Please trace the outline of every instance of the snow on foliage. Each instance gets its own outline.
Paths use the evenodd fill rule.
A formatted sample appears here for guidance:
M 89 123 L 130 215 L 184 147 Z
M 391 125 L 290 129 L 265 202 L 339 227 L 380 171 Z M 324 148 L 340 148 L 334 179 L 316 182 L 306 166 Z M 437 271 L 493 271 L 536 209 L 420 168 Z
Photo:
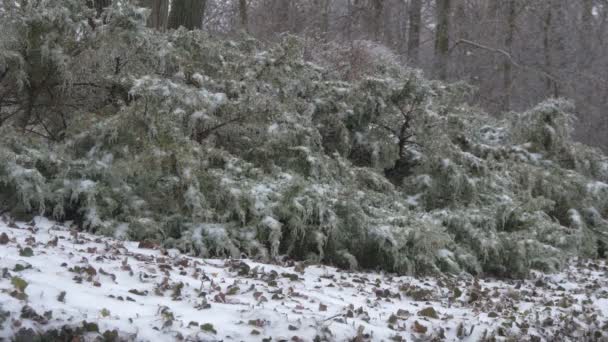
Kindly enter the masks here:
M 461 103 L 469 87 L 426 80 L 419 71 L 407 69 L 372 44 L 361 42 L 352 47 L 322 45 L 304 58 L 302 41 L 288 36 L 279 44 L 266 44 L 250 39 L 235 42 L 217 39 L 197 31 L 176 30 L 162 33 L 145 28 L 142 12 L 127 1 L 115 1 L 99 20 L 80 0 L 30 2 L 23 8 L 3 2 L 2 32 L 14 32 L 0 37 L 0 70 L 7 71 L 0 82 L 12 104 L 0 106 L 0 208 L 19 218 L 40 214 L 75 222 L 81 230 L 156 243 L 202 257 L 246 257 L 267 261 L 282 255 L 349 268 L 376 268 L 406 274 L 449 272 L 523 277 L 533 268 L 556 272 L 569 256 L 604 257 L 608 240 L 608 193 L 602 185 L 608 182 L 608 162 L 601 152 L 571 141 L 572 106 L 565 100 L 550 100 L 527 111 L 498 120 Z M 350 52 L 363 58 L 356 71 L 344 56 Z

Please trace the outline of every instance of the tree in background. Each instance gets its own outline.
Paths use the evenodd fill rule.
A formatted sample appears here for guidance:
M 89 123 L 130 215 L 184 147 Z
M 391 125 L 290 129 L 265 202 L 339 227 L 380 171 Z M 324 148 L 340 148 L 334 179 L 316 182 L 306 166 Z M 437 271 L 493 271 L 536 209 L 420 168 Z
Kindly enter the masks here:
M 422 0 L 410 0 L 409 15 L 409 25 L 408 46 L 407 52 L 408 58 L 408 62 L 414 65 L 419 65 L 419 60 L 420 40 L 421 32 Z
M 150 9 L 151 11 L 147 23 L 149 27 L 162 31 L 166 30 L 168 26 L 169 4 L 169 0 L 142 0 L 141 5 Z
M 207 0 L 173 0 L 171 4 L 171 9 L 168 20 L 168 27 L 172 29 L 176 29 L 182 26 L 189 30 L 200 29 L 202 28 L 206 5 Z
M 502 102 L 502 111 L 509 111 L 511 108 L 511 103 L 513 82 L 512 65 L 513 42 L 516 28 L 517 13 L 516 0 L 507 0 L 504 5 L 507 6 L 505 10 L 507 19 L 506 20 L 505 35 L 504 42 L 506 54 L 504 57 L 503 68 L 503 84 L 504 98 Z
M 384 7 L 384 0 L 373 0 L 372 3 L 373 18 L 372 23 L 373 37 L 374 41 L 378 42 L 382 40 L 382 36 L 384 24 L 383 19 Z
M 239 0 L 239 16 L 241 27 L 244 31 L 249 32 L 248 15 L 248 7 L 247 0 Z
M 436 14 L 437 18 L 436 20 L 435 43 L 435 73 L 440 80 L 448 80 L 449 61 L 450 41 L 450 22 L 451 0 L 436 0 Z

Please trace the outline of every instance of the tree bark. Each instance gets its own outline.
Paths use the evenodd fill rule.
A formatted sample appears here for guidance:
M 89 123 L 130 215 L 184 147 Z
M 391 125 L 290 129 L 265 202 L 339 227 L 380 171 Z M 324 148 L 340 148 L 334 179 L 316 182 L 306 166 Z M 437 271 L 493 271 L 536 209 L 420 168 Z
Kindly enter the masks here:
M 510 55 L 512 55 L 513 45 L 513 40 L 515 31 L 516 19 L 516 0 L 508 0 L 506 6 L 507 16 L 505 38 L 505 51 Z M 504 94 L 502 106 L 504 111 L 508 111 L 511 109 L 512 89 L 512 83 L 513 79 L 512 72 L 512 62 L 509 58 L 504 58 L 503 67 L 503 88 Z
M 582 13 L 581 18 L 582 22 L 583 32 L 588 33 L 592 32 L 593 24 L 593 0 L 582 0 Z
M 553 9 L 554 3 L 552 0 L 548 5 L 546 11 L 543 28 L 543 48 L 545 69 L 547 73 L 552 73 L 553 67 L 553 59 L 552 55 L 553 49 L 553 43 L 552 30 L 554 18 L 553 17 Z M 547 92 L 554 97 L 559 97 L 559 92 L 557 83 L 552 79 L 547 77 L 545 81 Z
M 248 13 L 248 7 L 247 0 L 239 0 L 239 17 L 241 29 L 245 31 L 245 32 L 249 32 Z
M 346 21 L 345 29 L 346 29 L 346 41 L 352 45 L 353 37 L 353 25 L 355 13 L 354 12 L 354 6 L 353 1 L 357 1 L 355 0 L 347 0 L 347 15 L 345 19 Z
M 402 6 L 394 6 L 397 8 L 393 8 L 390 3 L 387 3 L 386 0 L 383 6 L 382 14 L 381 29 L 381 42 L 389 47 L 399 50 L 395 40 L 395 34 L 398 38 L 399 21 L 395 21 L 395 13 L 398 14 L 402 10 Z
M 419 62 L 420 37 L 421 27 L 421 22 L 422 0 L 412 0 L 409 11 L 409 25 L 408 48 L 408 59 L 412 65 L 417 66 Z
M 206 0 L 173 0 L 167 26 L 171 29 L 176 29 L 182 26 L 189 30 L 201 29 L 204 17 L 206 2 Z
M 591 60 L 587 57 L 592 55 L 591 51 L 593 48 L 594 25 L 593 6 L 593 0 L 583 0 L 582 5 L 580 37 L 580 51 L 579 55 L 581 67 L 585 67 L 586 62 L 587 64 Z
M 497 20 L 500 4 L 502 0 L 488 0 L 486 12 L 486 14 L 490 28 L 492 38 L 493 37 L 495 37 L 497 33 L 498 29 Z
M 383 12 L 384 0 L 373 0 L 373 37 L 374 41 L 379 42 L 382 40 L 383 24 L 382 16 Z
M 274 33 L 279 34 L 277 33 L 289 32 L 291 24 L 290 21 L 290 0 L 274 0 L 272 4 L 273 9 L 276 14 L 274 17 L 275 19 L 275 26 Z
M 436 0 L 437 12 L 437 25 L 435 37 L 435 68 L 437 76 L 440 80 L 447 80 L 449 67 L 448 65 L 449 61 L 449 34 L 450 22 L 451 0 Z
M 148 8 L 152 11 L 149 17 L 148 16 L 147 26 L 158 30 L 163 31 L 167 29 L 168 23 L 169 0 L 141 0 L 141 6 Z
M 328 40 L 329 36 L 330 24 L 330 17 L 331 5 L 330 0 L 323 0 L 322 19 L 321 28 L 324 40 Z

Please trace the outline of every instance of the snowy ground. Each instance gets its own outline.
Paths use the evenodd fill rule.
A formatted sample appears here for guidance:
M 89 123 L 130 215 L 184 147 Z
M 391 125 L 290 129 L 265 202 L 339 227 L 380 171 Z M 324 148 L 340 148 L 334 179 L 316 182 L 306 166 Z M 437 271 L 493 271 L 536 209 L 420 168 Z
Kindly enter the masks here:
M 37 334 L 46 334 L 41 340 L 48 341 L 61 334 L 68 340 L 134 341 L 282 341 L 375 341 L 458 340 L 473 341 L 494 337 L 498 340 L 550 341 L 559 340 L 608 340 L 608 268 L 604 262 L 574 262 L 563 273 L 552 275 L 535 274 L 526 281 L 480 280 L 465 276 L 415 279 L 379 273 L 351 273 L 328 267 L 286 262 L 279 265 L 260 264 L 246 260 L 205 260 L 184 256 L 175 251 L 164 251 L 151 244 L 126 242 L 75 232 L 43 219 L 28 223 L 16 223 L 0 217 L 0 340 L 19 337 L 29 342 Z

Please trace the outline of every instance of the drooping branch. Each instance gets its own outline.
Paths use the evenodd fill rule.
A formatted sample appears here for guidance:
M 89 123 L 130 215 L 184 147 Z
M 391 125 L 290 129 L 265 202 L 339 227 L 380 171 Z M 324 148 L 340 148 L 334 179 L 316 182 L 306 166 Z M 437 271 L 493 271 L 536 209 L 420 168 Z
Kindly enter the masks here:
M 393 183 L 397 185 L 401 183 L 405 177 L 409 175 L 414 167 L 420 162 L 412 158 L 408 153 L 411 147 L 415 146 L 419 148 L 423 147 L 415 141 L 414 142 L 415 133 L 412 129 L 412 121 L 414 117 L 414 113 L 418 110 L 422 100 L 419 98 L 414 98 L 412 102 L 405 105 L 396 105 L 402 118 L 397 129 L 391 129 L 386 125 L 380 125 L 384 128 L 393 133 L 397 140 L 398 156 L 393 166 L 384 170 L 385 177 Z
M 237 122 L 244 120 L 245 116 L 246 115 L 240 115 L 238 116 L 233 118 L 219 123 L 213 126 L 207 128 L 201 131 L 197 132 L 193 135 L 193 140 L 194 140 L 200 143 L 205 140 L 214 132 L 224 127 Z

